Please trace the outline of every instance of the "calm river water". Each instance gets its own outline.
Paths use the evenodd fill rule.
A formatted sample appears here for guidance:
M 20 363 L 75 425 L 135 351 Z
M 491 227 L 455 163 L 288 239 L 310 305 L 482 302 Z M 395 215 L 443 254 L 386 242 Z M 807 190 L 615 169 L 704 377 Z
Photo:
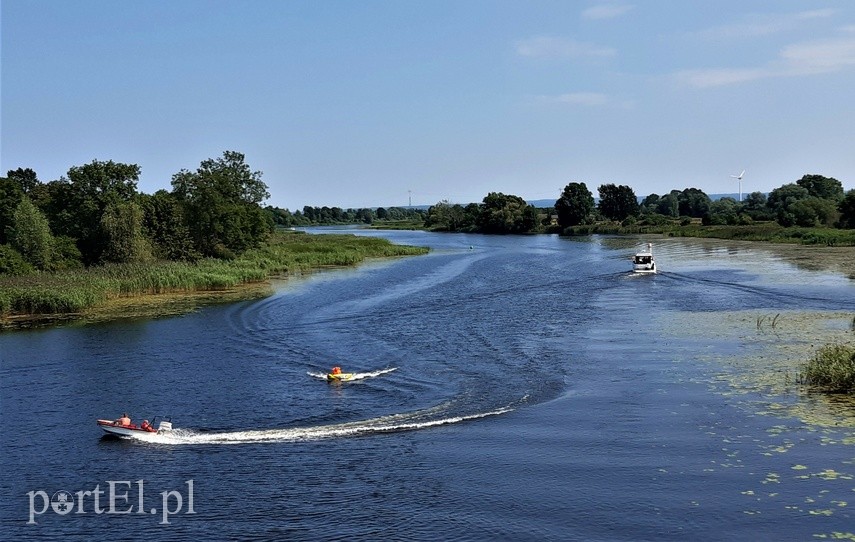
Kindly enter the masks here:
M 125 540 L 701 540 L 810 539 L 855 533 L 855 429 L 811 424 L 773 406 L 813 401 L 796 390 L 774 396 L 762 386 L 734 393 L 728 377 L 743 370 L 717 360 L 757 354 L 758 317 L 783 313 L 781 328 L 792 310 L 829 313 L 855 310 L 855 281 L 845 277 L 797 268 L 757 246 L 663 238 L 654 247 L 661 274 L 632 277 L 629 257 L 643 244 L 637 239 L 446 235 L 421 232 L 361 232 L 434 249 L 429 255 L 381 262 L 280 282 L 271 298 L 206 308 L 181 317 L 1 333 L 0 349 L 0 539 Z M 176 431 L 148 442 L 104 439 L 95 419 L 117 417 L 127 410 L 136 421 L 159 414 L 172 415 Z M 318 377 L 335 364 L 364 378 L 334 386 Z M 740 334 L 720 333 L 711 323 L 740 313 L 749 315 Z

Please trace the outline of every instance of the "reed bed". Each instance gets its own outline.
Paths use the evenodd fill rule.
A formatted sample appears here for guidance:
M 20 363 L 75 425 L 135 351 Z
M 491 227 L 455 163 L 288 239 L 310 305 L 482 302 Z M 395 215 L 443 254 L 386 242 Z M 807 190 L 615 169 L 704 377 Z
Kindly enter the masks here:
M 800 383 L 807 385 L 827 393 L 855 393 L 855 347 L 844 345 L 833 344 L 822 347 L 815 355 L 803 368 L 799 376 Z
M 10 277 L 0 275 L 0 316 L 79 313 L 115 298 L 167 293 L 226 290 L 244 284 L 264 281 L 271 276 L 301 272 L 332 266 L 353 266 L 368 258 L 425 254 L 426 248 L 395 245 L 386 240 L 345 235 L 309 235 L 298 233 L 277 233 L 272 235 L 267 245 L 250 251 L 233 260 L 205 259 L 194 262 L 159 262 L 143 264 L 112 264 L 79 270 Z

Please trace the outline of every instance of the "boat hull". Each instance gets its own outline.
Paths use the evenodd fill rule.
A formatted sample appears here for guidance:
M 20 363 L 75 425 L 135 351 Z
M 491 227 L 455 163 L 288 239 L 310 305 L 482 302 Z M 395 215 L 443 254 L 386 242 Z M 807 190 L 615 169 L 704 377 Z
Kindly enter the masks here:
M 633 269 L 633 273 L 650 274 L 654 274 L 657 272 L 655 266 L 656 265 L 635 265 Z
M 135 425 L 125 426 L 117 424 L 114 420 L 97 420 L 98 426 L 107 433 L 113 435 L 125 437 L 131 437 L 142 434 L 148 434 L 157 433 L 157 430 L 147 430 Z
M 353 379 L 353 373 L 336 373 L 338 374 L 328 373 L 327 376 L 327 380 L 331 382 L 340 381 L 345 381 Z

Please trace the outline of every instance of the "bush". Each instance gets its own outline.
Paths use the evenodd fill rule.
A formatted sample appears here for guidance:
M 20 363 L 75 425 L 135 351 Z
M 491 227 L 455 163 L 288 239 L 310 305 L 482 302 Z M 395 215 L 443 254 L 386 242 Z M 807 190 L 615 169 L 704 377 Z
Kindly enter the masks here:
M 57 236 L 54 240 L 55 257 L 54 262 L 54 266 L 55 270 L 70 270 L 83 268 L 82 255 L 73 238 L 65 236 Z
M 641 225 L 660 226 L 669 225 L 674 222 L 673 218 L 657 213 L 652 213 L 643 216 L 643 220 L 641 221 Z
M 24 275 L 35 272 L 33 266 L 26 262 L 21 254 L 9 245 L 0 245 L 0 275 Z
M 800 379 L 800 383 L 815 387 L 827 393 L 855 393 L 855 347 L 842 345 L 828 345 L 821 348 L 803 369 Z

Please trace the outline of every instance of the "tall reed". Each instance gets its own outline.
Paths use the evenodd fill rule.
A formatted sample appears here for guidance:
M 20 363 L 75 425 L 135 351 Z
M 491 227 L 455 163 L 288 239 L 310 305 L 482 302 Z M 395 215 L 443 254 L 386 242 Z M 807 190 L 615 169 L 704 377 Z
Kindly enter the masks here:
M 803 368 L 799 379 L 800 383 L 814 387 L 821 391 L 832 393 L 855 393 L 855 347 L 844 345 L 825 345 L 815 355 Z
M 395 245 L 384 239 L 361 237 L 350 235 L 309 235 L 298 233 L 277 233 L 272 235 L 265 246 L 247 252 L 235 260 L 203 259 L 196 262 L 169 262 L 114 264 L 54 273 L 39 273 L 23 276 L 0 276 L 0 316 L 77 313 L 113 298 L 186 291 L 224 290 L 243 284 L 263 281 L 272 275 L 300 272 L 326 267 L 355 265 L 367 258 L 425 254 L 426 248 Z

